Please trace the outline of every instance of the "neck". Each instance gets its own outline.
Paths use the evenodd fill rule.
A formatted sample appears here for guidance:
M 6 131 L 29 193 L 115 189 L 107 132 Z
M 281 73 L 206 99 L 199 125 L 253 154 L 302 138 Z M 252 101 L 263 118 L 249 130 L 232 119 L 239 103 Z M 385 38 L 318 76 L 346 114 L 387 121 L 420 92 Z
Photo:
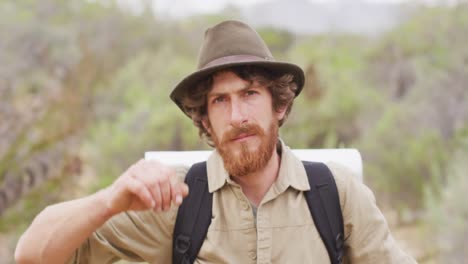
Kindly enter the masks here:
M 280 157 L 277 152 L 275 148 L 270 159 L 264 168 L 258 171 L 239 177 L 232 177 L 233 180 L 239 184 L 242 188 L 242 190 L 249 200 L 257 207 L 271 186 L 275 181 L 278 175 L 280 164 Z

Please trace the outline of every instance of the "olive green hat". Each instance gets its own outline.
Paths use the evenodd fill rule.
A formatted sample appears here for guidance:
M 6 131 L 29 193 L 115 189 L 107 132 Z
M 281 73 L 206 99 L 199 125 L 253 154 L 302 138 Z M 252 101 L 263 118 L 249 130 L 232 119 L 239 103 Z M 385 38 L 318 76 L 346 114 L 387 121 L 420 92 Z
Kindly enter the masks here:
M 222 22 L 206 30 L 203 43 L 199 53 L 197 70 L 183 79 L 173 90 L 170 97 L 179 107 L 185 114 L 189 116 L 182 104 L 182 98 L 194 88 L 198 83 L 206 78 L 213 73 L 220 70 L 235 66 L 244 65 L 254 65 L 259 66 L 277 73 L 288 73 L 292 74 L 297 85 L 296 96 L 301 92 L 304 84 L 304 72 L 299 66 L 289 63 L 275 61 L 270 51 L 263 40 L 255 30 L 243 22 L 230 20 Z

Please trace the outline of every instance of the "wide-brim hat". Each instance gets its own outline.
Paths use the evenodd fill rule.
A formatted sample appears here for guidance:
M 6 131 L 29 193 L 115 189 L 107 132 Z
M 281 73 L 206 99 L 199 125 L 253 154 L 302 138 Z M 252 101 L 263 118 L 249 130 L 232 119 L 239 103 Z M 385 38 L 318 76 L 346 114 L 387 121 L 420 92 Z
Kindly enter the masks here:
M 182 103 L 182 98 L 193 89 L 195 88 L 198 83 L 217 71 L 240 65 L 252 65 L 259 66 L 276 73 L 288 73 L 292 74 L 297 85 L 296 96 L 301 92 L 304 84 L 304 71 L 297 65 L 285 62 L 276 61 L 264 41 L 255 30 L 243 22 L 230 20 L 222 22 L 206 30 L 203 43 L 199 53 L 197 70 L 180 81 L 173 90 L 170 97 L 179 107 L 184 113 L 190 117 Z

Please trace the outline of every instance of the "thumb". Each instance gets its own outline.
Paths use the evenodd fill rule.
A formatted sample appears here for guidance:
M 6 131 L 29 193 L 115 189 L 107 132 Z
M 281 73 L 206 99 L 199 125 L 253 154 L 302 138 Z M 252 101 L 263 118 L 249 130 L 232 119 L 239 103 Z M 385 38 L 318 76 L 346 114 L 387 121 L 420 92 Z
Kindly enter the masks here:
M 181 186 L 181 188 L 182 194 L 184 198 L 188 196 L 189 192 L 189 188 L 187 184 L 186 183 L 182 183 Z

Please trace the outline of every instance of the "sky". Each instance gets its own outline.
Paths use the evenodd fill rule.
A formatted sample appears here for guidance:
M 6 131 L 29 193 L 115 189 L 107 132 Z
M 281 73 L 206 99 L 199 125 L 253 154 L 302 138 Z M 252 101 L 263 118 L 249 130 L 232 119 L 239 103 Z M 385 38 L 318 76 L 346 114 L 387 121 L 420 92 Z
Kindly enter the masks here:
M 177 16 L 186 16 L 191 14 L 216 12 L 221 10 L 228 5 L 234 5 L 243 7 L 247 7 L 250 5 L 271 1 L 272 0 L 152 0 L 156 11 Z M 417 3 L 423 3 L 430 4 L 436 2 L 453 2 L 458 0 L 304 0 L 311 2 L 333 2 L 358 1 L 379 3 L 408 3 L 412 2 Z M 136 0 L 129 0 L 134 1 Z
M 117 0 L 124 5 L 138 12 L 141 2 L 153 1 L 153 6 L 157 13 L 162 13 L 166 15 L 178 17 L 182 17 L 198 13 L 211 13 L 219 11 L 229 5 L 244 7 L 269 1 L 272 0 Z M 437 0 L 360 0 L 358 1 L 373 2 L 396 3 L 419 2 L 431 2 Z M 356 1 L 358 0 L 305 0 L 311 2 L 331 2 Z

